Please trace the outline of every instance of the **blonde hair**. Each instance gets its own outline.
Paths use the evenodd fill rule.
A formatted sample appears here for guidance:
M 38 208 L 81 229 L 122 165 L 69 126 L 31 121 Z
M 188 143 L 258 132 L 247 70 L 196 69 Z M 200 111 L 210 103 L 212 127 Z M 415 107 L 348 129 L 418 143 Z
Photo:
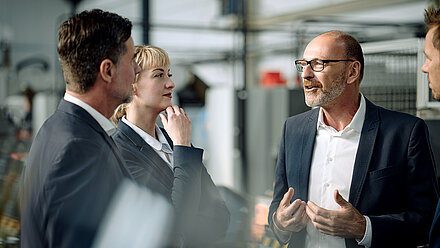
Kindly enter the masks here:
M 135 48 L 135 62 L 139 65 L 142 70 L 148 69 L 156 67 L 169 66 L 170 62 L 167 52 L 162 49 L 158 47 L 148 45 L 136 45 Z M 121 118 L 125 115 L 128 108 L 129 103 L 123 103 L 117 107 L 112 117 L 113 121 L 118 124 L 120 118 Z M 136 74 L 136 84 L 140 74 Z

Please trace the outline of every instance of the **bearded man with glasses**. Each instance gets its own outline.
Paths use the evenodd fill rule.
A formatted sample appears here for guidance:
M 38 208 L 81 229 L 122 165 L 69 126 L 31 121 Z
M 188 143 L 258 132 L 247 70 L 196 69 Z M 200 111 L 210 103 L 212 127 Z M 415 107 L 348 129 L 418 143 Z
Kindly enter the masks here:
M 269 222 L 272 229 L 281 243 L 289 243 L 289 247 L 414 247 L 427 244 L 430 225 L 434 213 L 438 195 L 433 159 L 428 137 L 428 130 L 423 120 L 410 115 L 384 109 L 373 104 L 360 93 L 359 88 L 363 76 L 364 60 L 360 44 L 349 34 L 339 31 L 331 31 L 318 36 L 311 41 L 306 48 L 302 59 L 295 61 L 296 68 L 301 73 L 306 104 L 314 109 L 287 119 L 284 125 L 277 165 L 273 200 L 270 207 Z

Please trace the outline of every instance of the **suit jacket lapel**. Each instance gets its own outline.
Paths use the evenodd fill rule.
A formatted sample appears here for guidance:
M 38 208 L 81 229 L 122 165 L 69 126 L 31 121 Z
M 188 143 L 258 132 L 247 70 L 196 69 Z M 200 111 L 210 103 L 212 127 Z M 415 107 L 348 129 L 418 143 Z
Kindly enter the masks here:
M 354 165 L 353 173 L 350 190 L 349 198 L 349 202 L 355 207 L 357 207 L 365 180 L 367 175 L 378 131 L 380 123 L 380 118 L 378 108 L 367 99 L 366 100 L 366 109 L 365 118 L 362 130 Z
M 300 142 L 303 144 L 299 161 L 297 162 L 302 163 L 299 167 L 300 172 L 297 174 L 300 175 L 298 179 L 299 183 L 298 189 L 303 190 L 299 192 L 299 196 L 303 196 L 303 199 L 308 199 L 308 193 L 309 177 L 311 165 L 313 154 L 314 146 L 317 130 L 317 122 L 319 114 L 319 108 L 314 109 L 316 110 L 312 110 L 310 115 L 305 118 L 305 123 L 302 127 L 303 129 L 301 133 L 302 135 L 302 139 Z
M 161 128 L 161 130 L 165 137 L 172 150 L 173 150 L 173 143 L 171 139 L 165 130 L 166 129 Z
M 118 128 L 132 143 L 145 157 L 146 162 L 144 166 L 152 167 L 148 169 L 153 169 L 156 176 L 157 174 L 157 178 L 166 188 L 170 188 L 172 185 L 174 177 L 173 173 L 169 166 L 163 160 L 153 149 L 150 145 L 149 145 L 132 129 L 127 125 L 124 122 L 120 121 L 118 125 Z
M 102 136 L 104 140 L 108 143 L 112 150 L 115 156 L 119 163 L 118 163 L 120 167 L 122 174 L 130 179 L 133 179 L 126 166 L 124 160 L 120 154 L 119 150 L 114 142 L 99 124 L 87 111 L 80 107 L 72 103 L 66 101 L 62 99 L 58 107 L 58 110 L 74 115 L 86 122 Z

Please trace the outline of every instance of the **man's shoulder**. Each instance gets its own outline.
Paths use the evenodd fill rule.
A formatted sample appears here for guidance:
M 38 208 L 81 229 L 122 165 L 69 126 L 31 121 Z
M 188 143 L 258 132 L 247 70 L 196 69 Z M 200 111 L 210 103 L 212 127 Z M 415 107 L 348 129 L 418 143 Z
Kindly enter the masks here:
M 315 108 L 310 110 L 287 118 L 286 123 L 302 122 L 303 121 L 312 119 L 317 119 L 319 111 L 319 108 Z
M 408 125 L 412 123 L 419 122 L 424 122 L 422 119 L 416 116 L 406 113 L 398 111 L 388 109 L 378 106 L 374 105 L 378 112 L 379 113 L 381 122 L 386 123 L 397 125 L 400 124 Z
M 52 116 L 47 119 L 41 127 L 34 141 L 35 145 L 39 143 L 43 143 L 45 147 L 50 146 L 54 146 L 54 149 L 72 145 L 83 142 L 84 146 L 88 146 L 85 144 L 93 143 L 102 145 L 105 141 L 102 137 L 102 135 L 86 121 L 76 116 L 57 110 Z

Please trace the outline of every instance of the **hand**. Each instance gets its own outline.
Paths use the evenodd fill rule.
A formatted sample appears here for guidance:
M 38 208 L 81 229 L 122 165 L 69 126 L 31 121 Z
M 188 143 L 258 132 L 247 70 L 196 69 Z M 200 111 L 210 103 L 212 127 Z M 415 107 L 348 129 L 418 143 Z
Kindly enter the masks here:
M 173 105 L 175 106 L 170 106 L 166 108 L 167 117 L 162 112 L 160 115 L 161 120 L 165 129 L 172 140 L 174 145 L 191 146 L 191 121 L 187 114 L 185 114 L 183 109 L 178 107 L 177 105 Z
M 345 238 L 353 238 L 362 239 L 366 229 L 366 222 L 365 217 L 339 194 L 338 190 L 335 190 L 334 195 L 335 202 L 342 208 L 338 210 L 327 210 L 318 206 L 314 203 L 310 201 L 307 203 L 306 212 L 315 227 L 322 233 L 333 236 L 337 236 Z
M 294 194 L 294 188 L 289 188 L 288 192 L 285 193 L 283 198 L 280 203 L 276 212 L 274 220 L 276 225 L 284 231 L 298 232 L 302 230 L 306 225 L 309 219 L 307 215 L 305 210 L 306 206 L 305 202 L 298 199 L 291 203 L 290 202 Z

